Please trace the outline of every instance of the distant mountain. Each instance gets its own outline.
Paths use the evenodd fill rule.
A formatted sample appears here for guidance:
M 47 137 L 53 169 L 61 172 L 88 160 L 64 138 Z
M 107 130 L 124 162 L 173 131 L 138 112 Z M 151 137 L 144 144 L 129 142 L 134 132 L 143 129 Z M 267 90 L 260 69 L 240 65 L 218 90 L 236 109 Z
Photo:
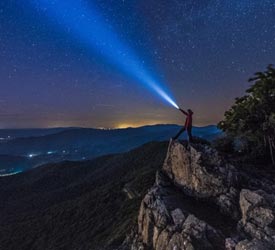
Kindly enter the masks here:
M 136 219 L 140 204 L 142 198 L 154 181 L 155 171 L 160 168 L 164 160 L 168 146 L 168 142 L 154 142 L 143 146 L 127 153 L 100 157 L 91 161 L 73 162 L 66 162 L 44 166 L 16 175 L 0 178 L 0 195 L 1 199 L 0 206 L 0 249 L 11 250 L 27 250 L 31 249 L 40 250 L 54 250 L 59 249 L 74 250 L 79 249 L 84 250 L 115 249 L 124 240 L 126 233 L 130 231 L 133 223 Z
M 60 132 L 66 130 L 73 129 L 69 127 L 68 128 L 64 128 L 60 127 L 62 128 L 45 128 L 39 129 L 41 128 L 27 129 L 0 129 L 0 139 L 3 140 L 19 138 L 25 137 L 38 136 L 43 136 Z
M 26 135 L 20 129 L 20 137 L 0 142 L 0 155 L 19 156 L 25 157 L 27 162 L 27 166 L 23 164 L 22 165 L 14 164 L 12 168 L 18 168 L 22 171 L 35 166 L 51 162 L 56 162 L 66 160 L 79 160 L 92 159 L 96 157 L 109 154 L 125 152 L 135 148 L 145 143 L 152 141 L 161 141 L 168 140 L 177 133 L 180 128 L 178 125 L 155 125 L 153 126 L 145 126 L 137 128 L 117 129 L 108 130 L 84 128 L 62 128 L 37 131 L 27 131 Z M 207 126 L 205 127 L 194 127 L 193 131 L 194 135 L 208 140 L 212 140 L 221 134 L 220 130 L 215 126 Z M 10 171 L 10 167 L 6 167 L 2 162 L 0 157 L 0 169 L 6 169 L 6 173 Z M 35 134 L 40 134 L 43 132 L 45 135 L 26 137 L 29 133 Z M 56 133 L 52 132 L 59 131 Z

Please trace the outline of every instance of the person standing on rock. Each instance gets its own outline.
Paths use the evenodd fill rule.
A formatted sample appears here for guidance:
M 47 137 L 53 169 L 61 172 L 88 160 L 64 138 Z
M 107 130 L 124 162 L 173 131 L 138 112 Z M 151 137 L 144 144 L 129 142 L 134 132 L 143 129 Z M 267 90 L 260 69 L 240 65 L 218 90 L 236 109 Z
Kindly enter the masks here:
M 188 109 L 187 112 L 180 108 L 179 109 L 185 116 L 186 114 L 186 119 L 185 124 L 178 133 L 174 138 L 173 136 L 174 141 L 176 138 L 177 140 L 179 136 L 186 130 L 188 135 L 188 141 L 191 142 L 192 142 L 193 138 L 192 137 L 192 117 L 193 113 L 191 109 Z

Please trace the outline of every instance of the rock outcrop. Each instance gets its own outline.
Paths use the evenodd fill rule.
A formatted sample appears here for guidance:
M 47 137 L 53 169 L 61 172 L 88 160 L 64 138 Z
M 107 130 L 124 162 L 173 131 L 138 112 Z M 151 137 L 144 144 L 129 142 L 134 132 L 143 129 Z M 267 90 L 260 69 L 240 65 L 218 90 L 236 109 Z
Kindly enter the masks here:
M 131 250 L 199 250 L 210 249 L 217 250 L 221 249 L 232 250 L 250 250 L 275 249 L 275 196 L 261 190 L 255 191 L 242 187 L 238 172 L 235 167 L 229 164 L 212 148 L 202 144 L 187 145 L 171 140 L 162 170 L 157 172 L 155 183 L 142 200 L 139 213 L 137 233 L 131 239 Z
M 190 146 L 185 145 L 171 141 L 165 162 L 164 161 L 163 169 L 174 183 L 176 185 L 182 188 L 183 191 L 189 195 L 201 198 L 213 200 L 220 208 L 222 212 L 227 213 L 236 218 L 238 218 L 238 211 L 237 207 L 238 193 L 235 187 L 237 183 L 237 176 L 235 168 L 231 165 L 227 163 L 218 155 L 217 151 L 208 146 L 199 144 Z
M 158 172 L 158 181 L 144 198 L 141 205 L 138 219 L 139 231 L 141 238 L 141 242 L 136 249 L 154 249 L 158 250 L 175 249 L 200 249 L 195 246 L 205 245 L 205 249 L 219 249 L 223 244 L 223 238 L 221 233 L 207 223 L 185 210 L 184 204 L 181 204 L 180 199 L 183 198 L 182 194 L 171 186 L 163 185 L 166 181 L 162 180 L 165 178 Z

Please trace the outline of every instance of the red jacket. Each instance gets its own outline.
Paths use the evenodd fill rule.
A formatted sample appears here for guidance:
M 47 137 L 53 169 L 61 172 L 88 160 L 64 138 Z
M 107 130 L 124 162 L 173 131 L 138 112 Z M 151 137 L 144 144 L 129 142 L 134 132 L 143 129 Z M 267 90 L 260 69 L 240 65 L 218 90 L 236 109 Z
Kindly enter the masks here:
M 186 117 L 186 118 L 184 127 L 187 128 L 191 128 L 192 126 L 192 118 L 193 112 L 191 111 L 192 112 L 187 112 L 181 109 L 179 110 L 188 117 Z

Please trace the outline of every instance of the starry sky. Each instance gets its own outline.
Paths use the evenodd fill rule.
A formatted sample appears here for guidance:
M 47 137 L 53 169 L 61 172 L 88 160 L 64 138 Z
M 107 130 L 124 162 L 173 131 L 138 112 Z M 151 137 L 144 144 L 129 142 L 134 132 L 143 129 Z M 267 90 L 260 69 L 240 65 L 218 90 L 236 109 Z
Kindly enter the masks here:
M 233 102 L 235 97 L 243 95 L 249 84 L 246 80 L 255 73 L 262 70 L 275 59 L 275 2 L 271 0 L 109 0 L 75 0 L 85 9 L 94 8 L 106 25 L 116 33 L 117 37 L 133 51 L 150 72 L 157 76 L 173 96 L 179 106 L 185 109 L 191 108 L 194 112 L 194 124 L 200 126 L 217 123 Z M 134 79 L 101 55 L 101 51 L 89 48 L 83 39 L 73 34 L 68 24 L 62 28 L 57 18 L 50 15 L 48 8 L 41 7 L 39 0 L 1 0 L 0 8 L 0 128 L 52 127 L 69 126 L 121 128 L 123 127 L 162 123 L 183 123 L 184 117 L 173 107 L 150 91 L 145 86 Z M 65 9 L 59 13 L 61 21 L 69 12 Z M 42 0 L 50 6 L 61 0 Z M 79 10 L 74 18 L 80 18 L 85 14 Z

